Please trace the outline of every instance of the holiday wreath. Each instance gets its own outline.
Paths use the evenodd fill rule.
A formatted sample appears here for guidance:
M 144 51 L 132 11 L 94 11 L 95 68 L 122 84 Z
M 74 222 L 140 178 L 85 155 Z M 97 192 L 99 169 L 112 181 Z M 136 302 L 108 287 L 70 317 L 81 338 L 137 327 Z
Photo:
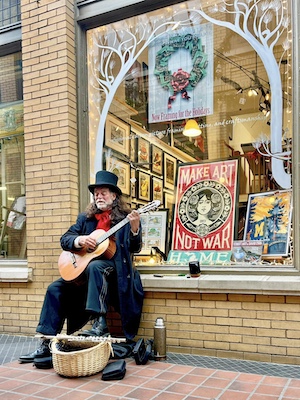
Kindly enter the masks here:
M 175 99 L 177 94 L 181 93 L 182 98 L 189 100 L 188 90 L 193 90 L 197 85 L 206 75 L 206 69 L 208 64 L 207 55 L 203 50 L 201 38 L 195 35 L 189 34 L 185 34 L 183 35 L 176 35 L 169 38 L 169 42 L 162 45 L 161 49 L 157 52 L 156 56 L 154 73 L 162 87 L 166 90 L 172 91 L 173 93 L 168 100 L 168 108 L 171 108 L 171 104 Z M 194 66 L 190 72 L 185 71 L 181 68 L 174 72 L 170 71 L 168 65 L 169 60 L 174 53 L 180 49 L 185 49 L 189 51 Z

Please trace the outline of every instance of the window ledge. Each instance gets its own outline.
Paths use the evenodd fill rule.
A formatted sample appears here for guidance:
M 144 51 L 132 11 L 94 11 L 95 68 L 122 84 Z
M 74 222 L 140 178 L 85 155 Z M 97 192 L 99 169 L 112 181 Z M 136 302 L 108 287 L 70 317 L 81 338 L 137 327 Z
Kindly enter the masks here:
M 194 278 L 189 276 L 188 267 L 148 268 L 150 267 L 138 267 L 145 292 L 146 291 L 180 292 L 191 293 L 222 293 L 245 294 L 282 295 L 287 295 L 300 296 L 300 275 L 298 271 L 291 267 L 285 267 L 274 269 L 259 268 L 252 270 L 247 270 L 240 268 L 233 269 L 213 270 L 209 270 L 201 271 L 201 276 Z
M 6 260 L 4 261 L 1 260 L 0 265 L 0 282 L 31 282 L 32 280 L 32 268 L 28 268 L 27 261 L 24 260 L 20 261 L 12 260 L 14 261 L 10 261 Z

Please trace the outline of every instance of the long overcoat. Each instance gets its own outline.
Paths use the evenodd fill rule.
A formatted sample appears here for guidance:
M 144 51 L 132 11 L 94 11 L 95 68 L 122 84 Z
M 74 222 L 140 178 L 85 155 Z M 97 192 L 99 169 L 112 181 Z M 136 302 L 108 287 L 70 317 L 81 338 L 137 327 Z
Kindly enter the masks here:
M 142 245 L 142 241 L 141 226 L 138 235 L 134 236 L 131 232 L 129 223 L 126 223 L 123 227 L 114 234 L 116 241 L 117 248 L 114 258 L 116 266 L 117 282 L 117 291 L 114 287 L 110 292 L 116 295 L 112 301 L 114 308 L 120 313 L 123 331 L 126 338 L 133 339 L 138 330 L 141 316 L 144 296 L 143 289 L 139 273 L 132 263 L 132 254 L 140 252 Z M 61 237 L 61 246 L 63 250 L 75 252 L 77 250 L 74 245 L 75 238 L 80 235 L 87 235 L 95 230 L 98 222 L 95 217 L 88 218 L 85 212 L 78 215 L 76 223 L 70 227 L 68 231 Z M 74 331 L 82 325 L 82 320 L 77 313 L 77 319 L 74 315 L 70 317 L 68 322 L 70 331 Z

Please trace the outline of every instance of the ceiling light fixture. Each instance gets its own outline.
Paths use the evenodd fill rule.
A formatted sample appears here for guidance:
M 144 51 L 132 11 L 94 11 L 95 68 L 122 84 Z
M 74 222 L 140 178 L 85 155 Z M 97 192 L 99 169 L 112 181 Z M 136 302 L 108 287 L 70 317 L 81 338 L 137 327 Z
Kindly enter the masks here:
M 267 94 L 265 94 L 261 97 L 265 96 L 264 97 L 263 101 L 260 101 L 259 106 L 259 111 L 261 111 L 266 117 L 269 116 L 271 110 L 270 97 L 269 93 Z
M 191 119 L 187 121 L 182 133 L 183 133 L 184 136 L 191 137 L 196 137 L 201 135 L 202 133 L 202 132 L 198 124 L 195 119 Z
M 258 95 L 258 91 L 254 88 L 250 88 L 248 92 L 248 96 L 251 96 L 249 97 L 253 96 L 257 96 Z

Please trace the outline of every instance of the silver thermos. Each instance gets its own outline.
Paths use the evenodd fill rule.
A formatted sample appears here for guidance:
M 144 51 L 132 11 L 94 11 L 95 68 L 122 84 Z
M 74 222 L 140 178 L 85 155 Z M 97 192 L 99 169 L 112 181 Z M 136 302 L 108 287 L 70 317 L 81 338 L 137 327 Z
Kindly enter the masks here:
M 166 358 L 166 329 L 163 318 L 159 317 L 158 319 L 157 317 L 154 327 L 154 357 L 155 361 L 165 360 Z

